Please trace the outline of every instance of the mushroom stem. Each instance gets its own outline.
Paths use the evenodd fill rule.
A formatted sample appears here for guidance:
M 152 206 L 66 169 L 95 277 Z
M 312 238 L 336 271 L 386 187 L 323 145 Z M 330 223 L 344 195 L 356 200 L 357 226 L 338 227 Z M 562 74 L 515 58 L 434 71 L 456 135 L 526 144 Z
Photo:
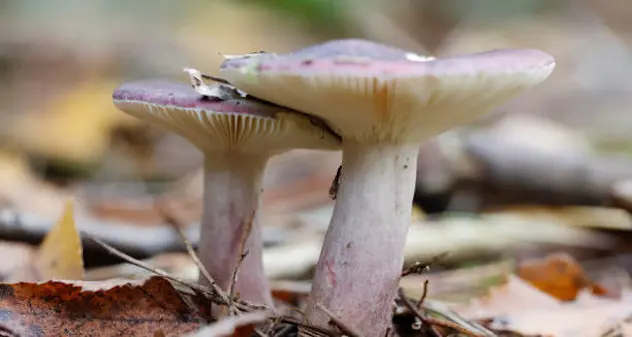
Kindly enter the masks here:
M 202 263 L 222 289 L 228 290 L 233 270 L 241 257 L 240 245 L 247 225 L 255 211 L 250 234 L 245 243 L 244 249 L 248 254 L 241 263 L 234 291 L 243 299 L 259 304 L 272 305 L 272 298 L 262 263 L 262 230 L 259 223 L 259 196 L 261 192 L 261 181 L 268 157 L 250 154 L 220 153 L 211 153 L 206 155 L 204 181 L 204 204 L 199 245 L 199 256 Z M 202 284 L 209 284 L 201 275 L 199 281 Z
M 315 272 L 306 317 L 309 322 L 326 328 L 331 317 L 318 308 L 320 304 L 367 336 L 384 336 L 391 323 L 392 307 L 402 268 L 404 247 L 410 223 L 418 152 L 419 145 L 379 144 L 365 144 L 343 140 L 343 164 L 336 204 Z

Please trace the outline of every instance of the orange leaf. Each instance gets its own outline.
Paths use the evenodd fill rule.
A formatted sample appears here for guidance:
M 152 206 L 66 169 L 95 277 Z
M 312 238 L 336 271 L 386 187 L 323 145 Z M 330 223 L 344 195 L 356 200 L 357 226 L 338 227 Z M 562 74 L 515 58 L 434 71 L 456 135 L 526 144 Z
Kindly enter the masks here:
M 593 283 L 586 275 L 582 267 L 574 258 L 567 254 L 563 253 L 549 254 L 545 259 L 537 259 L 526 261 L 519 264 L 517 272 L 518 276 L 527 281 L 540 290 L 557 298 L 564 301 L 570 301 L 575 299 L 580 291 L 586 288 L 593 289 L 596 294 L 603 292 L 603 288 L 597 286 L 593 287 Z

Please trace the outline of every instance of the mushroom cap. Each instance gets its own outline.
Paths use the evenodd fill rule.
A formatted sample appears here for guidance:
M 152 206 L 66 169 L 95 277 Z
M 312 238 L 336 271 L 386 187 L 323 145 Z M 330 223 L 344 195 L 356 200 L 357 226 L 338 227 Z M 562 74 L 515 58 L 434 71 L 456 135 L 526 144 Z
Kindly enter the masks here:
M 474 54 L 439 58 L 425 57 L 403 50 L 360 39 L 348 39 L 331 41 L 305 48 L 289 54 L 279 55 L 266 53 L 228 59 L 221 66 L 223 77 L 236 87 L 256 97 L 322 118 L 344 138 L 365 142 L 381 141 L 400 142 L 419 142 L 456 126 L 470 122 L 525 90 L 541 82 L 551 74 L 555 66 L 553 57 L 539 50 L 497 50 Z
M 250 98 L 245 98 L 236 94 L 226 99 L 208 98 L 197 93 L 189 84 L 158 80 L 149 80 L 127 83 L 114 90 L 113 97 L 114 105 L 122 111 L 160 127 L 174 132 L 187 139 L 203 152 L 232 151 L 243 153 L 268 154 L 272 155 L 296 148 L 334 150 L 340 147 L 339 137 L 319 124 L 315 118 L 281 107 Z

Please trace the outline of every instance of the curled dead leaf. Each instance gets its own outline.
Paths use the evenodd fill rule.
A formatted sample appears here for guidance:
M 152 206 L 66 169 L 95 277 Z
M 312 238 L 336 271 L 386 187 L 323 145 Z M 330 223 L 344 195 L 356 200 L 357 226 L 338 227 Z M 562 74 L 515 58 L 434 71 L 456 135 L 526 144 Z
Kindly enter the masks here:
M 62 333 L 69 336 L 100 336 L 115 335 L 138 336 L 154 336 L 157 331 L 161 331 L 165 336 L 176 336 L 194 331 L 205 321 L 198 312 L 194 312 L 183 300 L 180 295 L 166 279 L 159 277 L 153 277 L 144 281 L 114 280 L 99 282 L 73 282 L 51 281 L 43 283 L 8 283 L 0 284 L 0 328 L 20 336 L 51 336 Z

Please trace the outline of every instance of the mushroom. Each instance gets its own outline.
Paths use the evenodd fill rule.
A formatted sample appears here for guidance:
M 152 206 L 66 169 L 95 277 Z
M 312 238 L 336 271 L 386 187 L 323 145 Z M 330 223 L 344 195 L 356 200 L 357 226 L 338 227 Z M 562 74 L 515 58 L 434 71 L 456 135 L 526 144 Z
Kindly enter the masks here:
M 236 87 L 255 97 L 305 112 L 323 119 L 342 138 L 343 162 L 336 204 L 315 272 L 306 318 L 309 322 L 325 327 L 331 318 L 322 307 L 356 328 L 365 336 L 384 336 L 390 324 L 390 314 L 403 263 L 403 249 L 410 222 L 418 150 L 420 143 L 453 127 L 472 121 L 526 89 L 543 81 L 554 70 L 555 62 L 549 54 L 535 50 L 498 50 L 468 55 L 440 58 L 428 57 L 357 38 L 325 42 L 284 55 L 262 54 L 226 60 L 220 67 L 223 77 Z
M 244 242 L 248 253 L 241 263 L 235 289 L 241 298 L 259 304 L 272 306 L 272 299 L 262 264 L 262 241 L 258 210 L 262 176 L 268 159 L 272 156 L 295 148 L 333 150 L 339 149 L 340 143 L 339 137 L 318 123 L 316 119 L 294 111 L 247 97 L 242 93 L 226 85 L 194 90 L 188 84 L 157 80 L 126 83 L 115 90 L 113 98 L 116 107 L 122 111 L 160 127 L 174 132 L 188 140 L 205 154 L 204 176 L 203 209 L 200 238 L 198 243 L 200 260 L 220 287 L 225 290 L 230 286 L 233 271 L 241 257 L 240 245 Z M 249 227 L 251 229 L 247 241 L 242 239 Z M 200 91 L 207 92 L 209 96 L 200 95 Z M 208 283 L 200 276 L 200 283 Z

